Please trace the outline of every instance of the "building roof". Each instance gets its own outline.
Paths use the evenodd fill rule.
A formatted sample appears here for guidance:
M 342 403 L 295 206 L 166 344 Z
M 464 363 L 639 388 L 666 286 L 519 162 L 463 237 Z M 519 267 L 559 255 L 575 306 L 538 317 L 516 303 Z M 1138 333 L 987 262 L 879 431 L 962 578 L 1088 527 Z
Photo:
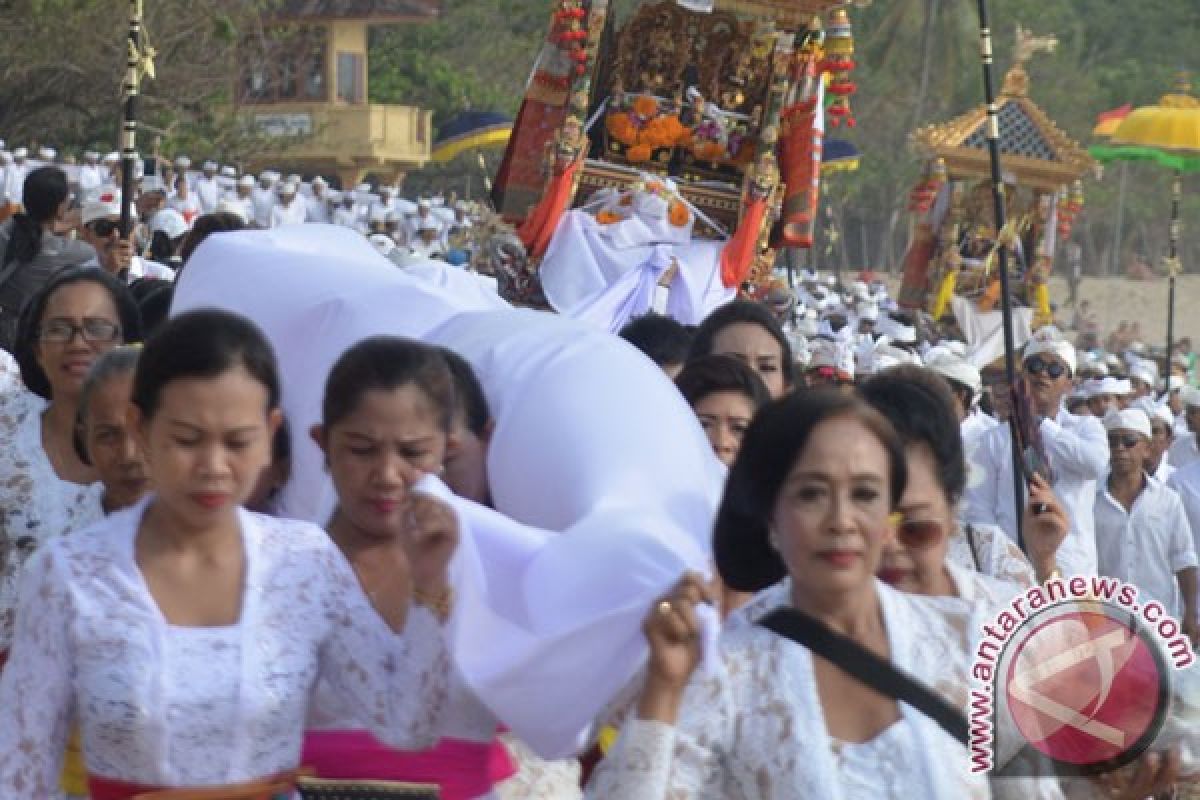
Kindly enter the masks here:
M 286 19 L 356 19 L 379 22 L 418 21 L 432 19 L 440 15 L 442 8 L 442 0 L 279 0 L 273 9 L 275 17 Z
M 1000 150 L 1004 169 L 1014 174 L 1019 183 L 1046 189 L 1052 189 L 1071 184 L 1092 168 L 1093 162 L 1087 152 L 1056 125 L 1054 121 L 1028 97 L 1028 75 L 1019 62 L 1009 71 L 997 104 L 999 108 Z M 919 128 L 911 138 L 924 154 L 943 158 L 952 176 L 985 177 L 990 176 L 990 162 L 987 147 L 987 111 L 983 105 L 946 123 Z

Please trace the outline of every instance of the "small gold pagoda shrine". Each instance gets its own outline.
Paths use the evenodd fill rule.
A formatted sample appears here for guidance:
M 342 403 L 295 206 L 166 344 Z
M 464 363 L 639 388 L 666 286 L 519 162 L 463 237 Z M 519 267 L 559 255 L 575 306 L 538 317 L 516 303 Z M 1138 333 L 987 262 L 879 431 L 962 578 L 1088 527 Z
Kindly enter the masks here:
M 1053 52 L 1058 42 L 1054 37 L 1036 37 L 1018 26 L 1016 58 L 997 100 L 1001 159 L 1008 224 L 1003 232 L 995 231 L 986 106 L 981 105 L 949 122 L 921 127 L 909 139 L 927 165 L 921 179 L 910 195 L 909 211 L 914 215 L 914 234 L 906 259 L 900 302 L 906 308 L 927 310 L 937 320 L 949 310 L 949 301 L 954 294 L 974 298 L 982 311 L 990 310 L 999 298 L 998 244 L 1008 246 L 1009 266 L 1021 291 L 1016 299 L 1034 308 L 1034 326 L 1051 321 L 1047 284 L 1057 251 L 1069 238 L 1074 220 L 1082 208 L 1082 177 L 1095 166 L 1091 156 L 1029 97 L 1030 80 L 1025 66 L 1038 52 Z

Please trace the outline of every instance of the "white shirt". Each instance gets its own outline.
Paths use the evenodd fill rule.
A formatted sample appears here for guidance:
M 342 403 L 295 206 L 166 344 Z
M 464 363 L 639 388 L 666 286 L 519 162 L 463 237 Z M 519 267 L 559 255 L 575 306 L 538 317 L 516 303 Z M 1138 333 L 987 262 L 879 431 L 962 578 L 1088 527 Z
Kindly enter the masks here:
M 174 281 L 175 273 L 170 267 L 155 261 L 135 255 L 131 258 L 130 266 L 126 276 L 127 283 L 131 283 L 140 278 L 146 277 L 168 281 Z M 84 263 L 82 267 L 101 268 L 98 256 Z
M 323 194 L 322 196 L 311 195 L 300 199 L 304 201 L 307 205 L 307 221 L 314 223 L 329 223 L 331 218 L 330 211 L 328 205 L 327 196 Z
M 1096 550 L 1093 518 L 1096 484 L 1107 472 L 1109 453 L 1105 431 L 1098 419 L 1072 415 L 1060 409 L 1056 419 L 1043 419 L 1040 431 L 1049 464 L 1055 474 L 1054 491 L 1070 516 L 1071 527 L 1057 554 L 1058 565 L 1064 574 L 1094 574 L 1096 567 Z M 1015 540 L 1016 532 L 1010 432 L 1007 426 L 997 426 L 983 435 L 974 453 L 973 464 L 984 472 L 984 479 L 968 487 L 964 495 L 963 520 L 977 525 L 996 524 Z
M 84 164 L 79 171 L 78 183 L 81 193 L 85 198 L 92 194 L 106 183 L 108 176 L 108 170 L 98 164 L 94 165 Z
M 1183 505 L 1193 537 L 1194 548 L 1200 556 L 1200 459 L 1184 467 L 1176 469 L 1166 485 L 1177 493 Z
M 1176 492 L 1148 475 L 1146 484 L 1128 512 L 1109 491 L 1105 482 L 1097 491 L 1095 503 L 1096 539 L 1100 574 L 1118 578 L 1138 587 L 1140 596 L 1158 600 L 1173 617 L 1180 619 L 1184 606 L 1175 573 L 1198 564 L 1197 553 L 1183 504 Z
M 168 206 L 180 213 L 188 224 L 190 226 L 192 222 L 199 214 L 203 213 L 201 201 L 198 195 L 190 190 L 185 198 L 177 194 L 172 195 L 168 201 Z
M 3 185 L 0 185 L 0 198 L 11 204 L 21 204 L 23 200 L 23 185 L 25 177 L 30 169 L 27 161 L 24 165 L 19 165 L 14 162 L 5 167 Z
M 343 205 L 334 210 L 332 216 L 332 220 L 333 224 L 353 229 L 363 233 L 367 229 L 361 225 L 359 220 L 360 216 L 357 209 L 353 207 L 348 208 Z
M 261 228 L 270 227 L 271 219 L 271 212 L 276 203 L 276 194 L 274 189 L 265 189 L 257 187 L 252 190 L 250 201 L 253 214 L 251 222 Z
M 900 704 L 901 720 L 861 746 L 837 742 L 827 732 L 810 651 L 752 622 L 762 614 L 789 603 L 790 581 L 785 581 L 759 594 L 742 612 L 736 612 L 721 632 L 719 660 L 711 672 L 698 670 L 687 685 L 676 726 L 629 718 L 615 747 L 599 765 L 586 794 L 596 800 L 791 800 L 811 798 L 846 800 L 893 800 L 990 797 L 986 776 L 971 774 L 966 749 L 929 719 L 905 704 Z M 903 594 L 877 583 L 893 662 L 960 707 L 965 707 L 969 680 L 969 630 L 964 615 L 916 596 Z
M 997 420 L 986 414 L 981 410 L 977 408 L 964 418 L 960 425 L 961 434 L 964 444 L 972 443 L 978 437 L 1000 424 Z
M 270 211 L 270 227 L 273 228 L 285 225 L 300 224 L 305 223 L 307 216 L 307 205 L 303 198 L 294 197 L 289 204 L 285 205 L 279 201 Z
M 61 536 L 89 525 L 103 516 L 102 506 L 103 486 L 99 483 L 84 485 L 64 481 L 58 477 L 42 445 L 42 413 L 48 405 L 44 399 L 21 387 L 0 395 L 0 441 L 4 454 L 0 459 L 0 653 L 7 651 L 12 640 L 18 581 L 25 563 L 38 548 Z
M 1176 467 L 1170 464 L 1167 456 L 1165 453 L 1161 459 L 1158 466 L 1153 475 L 1158 480 L 1163 483 L 1167 483 L 1176 471 Z
M 216 176 L 209 178 L 203 177 L 198 178 L 192 191 L 199 202 L 200 213 L 207 214 L 215 212 L 221 201 L 222 192 L 221 187 Z
M 1197 435 L 1189 431 L 1178 435 L 1168 451 L 1167 456 L 1169 463 L 1177 469 L 1186 466 L 1196 460 L 1200 459 L 1200 449 L 1197 445 Z
M 309 524 L 239 512 L 246 560 L 245 590 L 240 621 L 223 628 L 185 628 L 166 622 L 133 557 L 136 533 L 148 500 L 77 534 L 51 543 L 30 563 L 23 583 L 15 644 L 0 681 L 0 781 L 6 800 L 43 800 L 56 792 L 70 722 L 78 720 L 89 772 L 106 778 L 152 786 L 196 786 L 244 782 L 296 768 L 314 684 L 323 679 L 353 717 L 370 723 L 374 734 L 393 747 L 420 748 L 431 743 L 446 693 L 449 660 L 439 625 L 426 609 L 414 607 L 403 635 L 394 635 L 368 603 L 351 568 L 324 531 Z

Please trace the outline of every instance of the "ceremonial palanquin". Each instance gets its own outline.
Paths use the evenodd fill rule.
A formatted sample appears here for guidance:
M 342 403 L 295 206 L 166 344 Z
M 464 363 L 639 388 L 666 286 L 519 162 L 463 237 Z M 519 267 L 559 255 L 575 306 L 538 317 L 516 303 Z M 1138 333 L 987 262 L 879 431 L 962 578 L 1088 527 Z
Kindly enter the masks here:
M 703 0 L 644 2 L 619 26 L 607 0 L 553 0 L 550 30 L 540 51 L 494 188 L 495 207 L 517 227 L 533 264 L 541 262 L 570 208 L 582 210 L 598 225 L 620 225 L 648 206 L 659 216 L 648 224 L 657 240 L 719 243 L 719 280 L 728 290 L 753 289 L 769 280 L 775 247 L 810 247 L 818 202 L 822 141 L 825 123 L 854 125 L 847 98 L 852 94 L 853 42 L 844 3 L 833 0 L 715 0 L 706 11 Z M 642 196 L 663 202 L 640 203 Z
M 909 210 L 914 216 L 914 234 L 906 257 L 899 303 L 906 308 L 927 310 L 937 321 L 950 311 L 950 301 L 956 294 L 973 299 L 979 311 L 991 311 L 1000 297 L 999 244 L 1006 246 L 1014 300 L 1034 309 L 1033 327 L 1052 322 L 1047 284 L 1058 248 L 1069 240 L 1073 224 L 1083 205 L 1082 177 L 1094 166 L 1091 157 L 1028 97 L 1029 78 L 1024 66 L 1039 50 L 1053 51 L 1057 41 L 1052 37 L 1035 37 L 1018 27 L 1016 63 L 1008 73 L 998 101 L 1001 157 L 1008 224 L 1003 231 L 996 232 L 987 140 L 987 110 L 983 105 L 945 124 L 922 127 L 911 136 L 915 147 L 927 160 L 924 174 L 910 195 Z

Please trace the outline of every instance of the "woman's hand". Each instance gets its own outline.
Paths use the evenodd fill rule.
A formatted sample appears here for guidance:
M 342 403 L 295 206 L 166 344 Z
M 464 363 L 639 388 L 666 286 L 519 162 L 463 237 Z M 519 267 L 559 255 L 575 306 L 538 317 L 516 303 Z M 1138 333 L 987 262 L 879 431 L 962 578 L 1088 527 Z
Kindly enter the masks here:
M 409 509 L 408 523 L 402 535 L 402 543 L 409 562 L 409 567 L 414 595 L 420 600 L 431 601 L 447 598 L 450 590 L 447 574 L 447 567 L 458 545 L 460 533 L 457 515 L 448 504 L 430 495 L 420 492 L 411 492 L 408 499 Z
M 672 590 L 653 605 L 644 621 L 643 630 L 650 648 L 650 654 L 645 687 L 639 705 L 639 718 L 673 723 L 678 712 L 678 705 L 688 681 L 700 660 L 701 652 L 701 632 L 696 610 L 699 603 L 713 603 L 713 593 L 700 575 L 688 572 Z
M 1070 519 L 1050 487 L 1042 477 L 1035 474 L 1029 484 L 1029 498 L 1023 514 L 1023 527 L 1027 552 L 1039 582 L 1046 581 L 1056 568 L 1056 554 L 1070 528 Z
M 1145 754 L 1128 768 L 1112 773 L 1108 773 L 1098 778 L 1097 782 L 1106 788 L 1113 800 L 1142 800 L 1159 795 L 1170 790 L 1180 777 L 1181 759 L 1178 749 L 1173 748 L 1165 752 L 1152 751 Z

